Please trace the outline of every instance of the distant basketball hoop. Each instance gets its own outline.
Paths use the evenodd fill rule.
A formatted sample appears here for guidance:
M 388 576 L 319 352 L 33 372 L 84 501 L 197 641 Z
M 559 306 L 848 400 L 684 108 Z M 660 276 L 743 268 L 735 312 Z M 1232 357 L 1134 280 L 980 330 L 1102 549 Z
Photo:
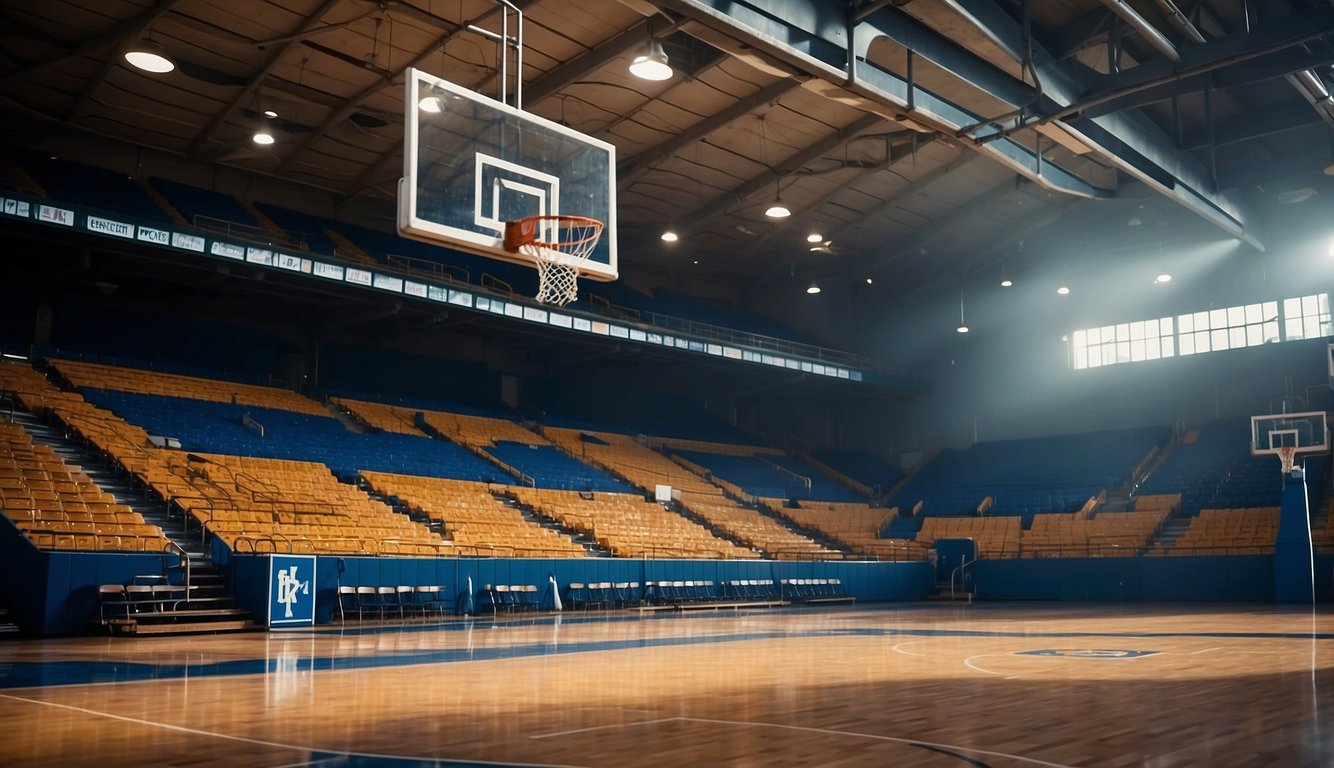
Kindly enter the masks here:
M 565 306 L 577 299 L 577 280 L 581 268 L 595 248 L 603 232 L 604 222 L 589 217 L 566 215 L 542 215 L 525 217 L 505 223 L 503 247 L 508 251 L 520 253 L 532 259 L 539 273 L 539 287 L 535 298 L 540 303 L 558 306 Z
M 1284 446 L 1276 449 L 1276 453 L 1280 457 L 1282 474 L 1286 475 L 1292 472 L 1294 467 L 1295 455 L 1296 449 L 1292 446 Z

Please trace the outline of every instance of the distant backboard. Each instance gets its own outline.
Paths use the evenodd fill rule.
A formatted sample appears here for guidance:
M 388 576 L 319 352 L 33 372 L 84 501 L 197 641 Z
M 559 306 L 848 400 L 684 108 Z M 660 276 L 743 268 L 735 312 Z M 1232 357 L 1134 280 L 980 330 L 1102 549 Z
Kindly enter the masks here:
M 1303 454 L 1324 453 L 1329 450 L 1329 436 L 1325 411 L 1251 416 L 1251 455 L 1276 455 L 1280 447 L 1292 447 L 1297 455 Z
M 597 218 L 606 224 L 600 242 L 579 273 L 592 279 L 606 281 L 618 278 L 615 188 L 615 151 L 612 145 L 536 115 L 512 107 L 458 85 L 409 68 L 406 85 L 404 173 L 400 181 L 398 225 L 403 235 L 497 259 L 531 265 L 531 258 L 502 248 L 505 222 L 531 215 L 574 215 Z

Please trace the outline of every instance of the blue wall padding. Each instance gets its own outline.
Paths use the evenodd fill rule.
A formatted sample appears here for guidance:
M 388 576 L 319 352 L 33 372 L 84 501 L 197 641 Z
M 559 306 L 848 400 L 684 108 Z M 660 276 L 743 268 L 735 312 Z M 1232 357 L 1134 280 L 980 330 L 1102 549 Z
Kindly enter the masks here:
M 1307 490 L 1305 480 L 1298 471 L 1284 475 L 1281 496 L 1279 527 L 1277 532 L 1273 565 L 1275 586 L 1274 601 L 1282 603 L 1312 603 L 1314 595 L 1314 567 Z
M 1227 556 L 1140 557 L 1056 559 L 980 560 L 973 568 L 978 599 L 986 600 L 1143 601 L 1238 601 L 1271 602 L 1274 594 L 1273 557 L 1266 555 L 1231 555 Z M 1334 563 L 1332 556 L 1324 558 L 1326 572 Z M 1324 599 L 1329 600 L 1329 586 L 1326 582 Z

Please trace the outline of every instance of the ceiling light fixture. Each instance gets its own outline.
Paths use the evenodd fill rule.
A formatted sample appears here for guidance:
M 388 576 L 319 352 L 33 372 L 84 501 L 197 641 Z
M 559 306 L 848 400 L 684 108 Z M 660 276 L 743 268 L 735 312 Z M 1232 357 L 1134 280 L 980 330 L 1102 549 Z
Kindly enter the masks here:
M 816 283 L 812 283 L 806 288 L 806 293 L 812 295 L 819 294 L 821 290 L 820 286 Z
M 772 218 L 785 218 L 791 215 L 790 209 L 785 205 L 780 197 L 776 197 L 772 204 L 765 211 L 766 216 Z
M 642 79 L 653 81 L 663 81 L 672 77 L 673 72 L 662 44 L 656 40 L 650 40 L 636 55 L 629 66 L 629 71 L 635 76 Z
M 1000 285 L 1007 288 L 1013 286 L 1013 282 L 1008 278 L 1003 278 Z
M 263 113 L 264 116 L 268 118 L 278 118 L 278 113 L 274 110 L 270 109 L 266 109 Z
M 1057 290 L 1057 294 L 1062 296 L 1070 294 L 1070 288 L 1066 284 L 1062 283 Z
M 176 65 L 166 54 L 162 46 L 154 40 L 146 37 L 138 41 L 124 53 L 125 60 L 131 65 L 140 70 L 156 74 L 168 73 L 174 70 Z
M 420 111 L 431 114 L 438 114 L 443 110 L 442 101 L 437 95 L 429 95 L 420 99 L 418 103 L 418 107 Z
M 961 290 L 960 295 L 960 301 L 959 305 L 960 311 L 960 320 L 959 324 L 956 328 L 956 333 L 963 334 L 969 333 L 970 329 L 965 322 L 964 317 L 963 294 Z
M 271 145 L 275 143 L 275 138 L 267 127 L 261 127 L 253 134 L 252 139 L 255 144 L 266 146 Z
M 873 285 L 873 278 L 869 276 L 865 278 L 865 283 L 868 285 Z
M 1163 284 L 1171 282 L 1173 278 L 1171 274 L 1165 271 L 1158 274 L 1155 278 L 1155 284 Z
M 813 232 L 807 235 L 806 240 L 809 243 L 819 243 L 823 241 L 823 235 L 817 232 Z
M 660 239 L 665 242 L 673 243 L 679 240 L 678 234 L 673 230 L 669 228 L 660 235 Z

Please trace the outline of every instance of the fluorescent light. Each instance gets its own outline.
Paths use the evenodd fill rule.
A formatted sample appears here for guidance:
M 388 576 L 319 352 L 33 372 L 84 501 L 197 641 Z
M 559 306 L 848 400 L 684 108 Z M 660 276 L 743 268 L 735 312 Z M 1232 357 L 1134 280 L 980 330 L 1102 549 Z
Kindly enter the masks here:
M 175 63 L 166 56 L 165 52 L 161 45 L 150 39 L 145 39 L 139 41 L 124 53 L 124 57 L 127 62 L 140 70 L 156 74 L 169 73 L 175 69 Z
M 0 356 L 7 359 L 27 361 L 29 357 L 13 353 L 7 353 L 0 354 Z
M 769 208 L 766 209 L 765 216 L 772 218 L 785 218 L 791 216 L 791 211 L 781 200 L 781 198 L 776 198 Z
M 668 62 L 668 58 L 660 42 L 655 40 L 649 42 L 634 58 L 629 67 L 631 74 L 642 79 L 653 81 L 659 81 L 666 80 L 672 77 L 673 71 Z
M 808 234 L 806 239 L 808 243 L 819 243 L 823 241 L 823 236 L 819 233 L 815 232 Z
M 261 128 L 251 137 L 254 143 L 265 146 L 271 145 L 275 143 L 275 137 L 269 132 L 267 128 Z
M 1056 292 L 1060 295 L 1068 295 L 1070 292 L 1070 288 L 1063 283 L 1058 288 Z
M 821 289 L 818 284 L 812 283 L 806 290 L 807 293 L 812 295 L 821 293 Z
M 678 234 L 671 229 L 665 231 L 660 235 L 660 239 L 665 242 L 677 242 L 679 238 Z

